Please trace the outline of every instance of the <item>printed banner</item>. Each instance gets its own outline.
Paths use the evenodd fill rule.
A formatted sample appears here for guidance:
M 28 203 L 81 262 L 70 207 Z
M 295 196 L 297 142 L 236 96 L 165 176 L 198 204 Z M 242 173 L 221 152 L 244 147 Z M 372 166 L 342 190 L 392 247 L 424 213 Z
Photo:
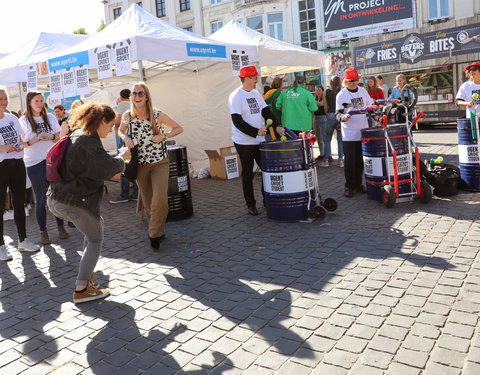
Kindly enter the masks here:
M 47 103 L 48 107 L 48 113 L 50 113 L 54 116 L 54 107 L 61 104 L 62 105 L 67 109 L 65 110 L 70 110 L 73 102 L 80 99 L 79 95 L 68 98 L 59 99 L 55 99 L 51 98 L 50 93 L 51 92 L 45 92 L 44 95 L 45 99 L 45 103 Z
M 37 91 L 38 87 L 38 82 L 36 66 L 30 66 L 27 72 L 27 92 L 30 91 Z
M 240 69 L 243 67 L 251 65 L 250 59 L 249 55 L 245 51 L 236 49 L 229 49 L 228 54 L 229 55 L 231 59 L 232 73 L 234 76 L 238 76 Z
M 50 71 L 57 71 L 75 67 L 82 65 L 88 65 L 89 61 L 88 52 L 84 51 L 85 52 L 76 53 L 71 55 L 67 55 L 52 59 L 48 60 L 48 67 Z
M 88 66 L 81 66 L 79 67 L 74 69 L 75 73 L 76 89 L 76 93 L 79 95 L 85 95 L 90 93 L 89 79 L 88 70 Z
M 330 41 L 363 36 L 376 34 L 413 28 L 414 23 L 413 18 L 413 0 L 404 1 L 390 0 L 323 0 L 324 19 L 325 31 L 325 41 Z
M 97 65 L 98 79 L 102 79 L 109 78 L 113 76 L 111 63 L 110 62 L 110 50 L 106 48 L 102 48 L 95 51 L 95 55 L 97 60 Z
M 132 73 L 131 56 L 131 51 L 130 46 L 128 41 L 124 41 L 119 43 L 114 46 L 115 55 L 116 75 L 119 76 L 127 75 Z
M 472 144 L 468 145 L 460 144 L 458 145 L 459 151 L 459 162 L 463 164 L 474 164 L 478 165 L 479 163 L 479 148 L 478 144 Z
M 421 61 L 431 59 L 454 56 L 470 53 L 480 53 L 480 24 L 476 24 L 466 25 L 422 34 L 412 33 L 406 37 L 393 39 L 354 48 L 354 64 L 357 69 L 379 67 L 402 63 L 415 64 Z
M 299 193 L 308 191 L 306 177 L 307 177 L 310 190 L 314 188 L 313 174 L 313 170 L 311 169 L 307 171 L 302 170 L 293 172 L 276 173 L 262 172 L 264 187 L 265 192 L 276 194 L 288 194 Z
M 76 89 L 75 72 L 73 68 L 67 68 L 66 70 L 62 72 L 63 84 L 63 97 L 71 97 L 76 95 Z
M 61 72 L 59 71 L 51 71 L 50 78 L 50 93 L 51 99 L 62 99 L 63 95 L 62 90 L 62 79 Z

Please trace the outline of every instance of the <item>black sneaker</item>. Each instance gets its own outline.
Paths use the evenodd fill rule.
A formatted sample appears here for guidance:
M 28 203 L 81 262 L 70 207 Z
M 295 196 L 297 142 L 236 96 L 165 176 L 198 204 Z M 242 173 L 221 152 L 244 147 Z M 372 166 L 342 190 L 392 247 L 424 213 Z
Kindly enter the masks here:
M 157 238 L 150 238 L 150 240 L 151 248 L 155 251 L 160 249 L 160 240 L 157 236 Z
M 255 206 L 252 206 L 248 207 L 248 213 L 253 216 L 257 216 L 258 214 L 257 208 Z
M 362 193 L 362 194 L 367 192 L 366 187 L 362 184 L 360 185 L 355 189 L 357 193 Z
M 347 187 L 346 187 L 344 192 L 344 196 L 350 198 L 348 197 L 353 197 L 354 195 L 354 190 Z

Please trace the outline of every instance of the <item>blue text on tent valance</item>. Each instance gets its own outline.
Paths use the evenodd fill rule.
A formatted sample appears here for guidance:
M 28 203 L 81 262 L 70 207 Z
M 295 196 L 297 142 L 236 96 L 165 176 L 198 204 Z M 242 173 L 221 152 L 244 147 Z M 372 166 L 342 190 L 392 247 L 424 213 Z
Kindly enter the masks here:
M 202 57 L 213 57 L 226 58 L 226 50 L 225 46 L 205 44 L 191 43 L 186 43 L 187 51 L 187 56 Z
M 68 68 L 76 67 L 82 65 L 88 65 L 89 63 L 88 50 L 83 52 L 75 53 L 76 54 L 67 55 L 48 60 L 49 68 L 50 72 L 58 70 L 62 70 Z

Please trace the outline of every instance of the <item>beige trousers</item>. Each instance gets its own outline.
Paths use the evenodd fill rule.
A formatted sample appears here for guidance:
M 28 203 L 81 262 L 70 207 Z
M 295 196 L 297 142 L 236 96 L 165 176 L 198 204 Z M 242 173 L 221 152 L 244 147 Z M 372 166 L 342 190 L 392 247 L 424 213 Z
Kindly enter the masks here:
M 138 168 L 137 178 L 137 182 L 145 209 L 149 227 L 149 237 L 154 238 L 159 237 L 165 234 L 165 223 L 168 213 L 168 191 L 169 169 L 169 162 L 168 158 L 159 162 L 150 164 L 140 164 Z

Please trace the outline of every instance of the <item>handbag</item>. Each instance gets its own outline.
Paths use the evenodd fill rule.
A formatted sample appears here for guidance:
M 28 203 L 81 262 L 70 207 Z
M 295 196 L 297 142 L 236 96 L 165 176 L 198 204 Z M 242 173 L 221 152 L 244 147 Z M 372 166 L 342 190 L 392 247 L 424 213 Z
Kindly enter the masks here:
M 131 157 L 131 158 L 130 162 L 125 164 L 125 169 L 122 175 L 127 178 L 130 182 L 135 182 L 135 181 L 137 177 L 139 160 L 138 155 L 138 145 L 135 145 L 134 147 L 130 149 Z M 132 134 L 130 120 L 129 122 L 129 130 L 128 134 L 130 138 Z M 130 119 L 131 121 L 131 116 Z

